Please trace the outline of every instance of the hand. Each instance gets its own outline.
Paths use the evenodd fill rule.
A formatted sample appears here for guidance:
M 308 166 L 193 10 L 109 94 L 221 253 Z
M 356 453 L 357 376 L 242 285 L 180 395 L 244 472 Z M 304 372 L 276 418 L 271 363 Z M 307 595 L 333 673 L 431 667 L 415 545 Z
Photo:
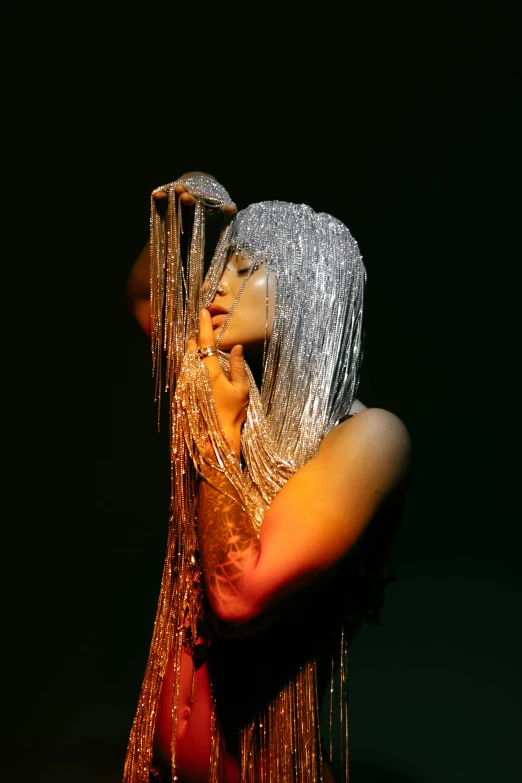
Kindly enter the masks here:
M 196 198 L 189 193 L 188 193 L 182 184 L 178 182 L 174 188 L 175 191 L 180 197 L 181 202 L 186 206 L 194 206 Z M 159 191 L 153 194 L 154 199 L 157 203 L 162 201 L 168 197 L 167 192 L 163 191 Z
M 181 182 L 178 182 L 173 188 L 180 198 L 181 203 L 185 206 L 189 207 L 194 205 L 196 200 L 194 196 L 187 191 Z M 237 208 L 236 204 L 225 204 L 219 208 L 219 211 L 226 215 L 233 215 L 237 212 Z M 163 191 L 159 191 L 153 195 L 156 203 L 158 203 L 167 198 L 167 193 Z
M 240 452 L 241 428 L 246 419 L 249 395 L 249 391 L 242 345 L 235 345 L 230 352 L 230 381 L 225 375 L 221 367 L 217 355 L 202 358 L 206 365 L 212 381 L 212 392 L 222 429 L 233 451 L 239 456 Z M 201 308 L 199 316 L 199 333 L 198 338 L 199 348 L 216 347 L 210 313 L 206 308 Z M 198 344 L 195 339 L 191 338 L 187 341 L 187 351 L 198 351 Z

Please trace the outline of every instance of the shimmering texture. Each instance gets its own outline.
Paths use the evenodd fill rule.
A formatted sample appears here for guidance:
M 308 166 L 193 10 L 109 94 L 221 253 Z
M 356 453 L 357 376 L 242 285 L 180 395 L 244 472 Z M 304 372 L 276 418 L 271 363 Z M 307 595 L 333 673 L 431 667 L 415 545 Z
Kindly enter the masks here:
M 197 488 L 204 461 L 227 476 L 251 522 L 254 533 L 259 533 L 267 507 L 290 476 L 316 454 L 321 440 L 348 413 L 358 391 L 363 335 L 363 300 L 366 272 L 358 246 L 345 225 L 330 215 L 314 212 L 308 205 L 274 201 L 254 203 L 233 217 L 224 216 L 220 237 L 203 287 L 205 212 L 233 202 L 223 187 L 203 174 L 182 180 L 184 187 L 197 198 L 186 263 L 181 257 L 182 209 L 173 182 L 156 189 L 151 196 L 151 287 L 153 368 L 156 380 L 156 400 L 164 389 L 170 396 L 172 488 L 169 532 L 160 595 L 147 667 L 127 752 L 124 783 L 149 783 L 155 722 L 160 690 L 170 650 L 174 652 L 173 716 L 177 716 L 181 651 L 194 645 L 203 610 L 202 583 L 198 560 L 197 523 Z M 275 310 L 271 339 L 264 342 L 262 386 L 259 391 L 248 366 L 249 405 L 241 443 L 242 464 L 232 452 L 221 428 L 205 363 L 193 352 L 185 353 L 186 339 L 197 331 L 197 310 L 212 302 L 231 249 L 250 257 L 250 269 L 234 305 L 259 260 L 276 273 Z M 318 783 L 323 780 L 316 662 L 313 658 L 300 665 L 275 698 L 261 706 L 256 717 L 240 731 L 240 783 Z M 347 695 L 347 647 L 341 624 L 331 637 L 340 639 L 340 648 L 333 649 L 330 695 L 330 743 L 331 747 L 335 661 L 339 662 L 341 743 L 345 763 L 343 779 L 348 780 Z M 225 744 L 212 696 L 211 735 L 209 783 L 219 783 Z M 161 215 L 152 196 L 160 190 L 168 195 L 167 210 Z M 176 723 L 173 719 L 172 774 L 176 775 Z M 229 374 L 229 355 L 218 349 L 218 358 L 225 374 Z M 209 437 L 215 458 L 210 458 L 204 446 Z M 249 687 L 256 687 L 254 670 Z M 266 316 L 268 324 L 268 288 Z

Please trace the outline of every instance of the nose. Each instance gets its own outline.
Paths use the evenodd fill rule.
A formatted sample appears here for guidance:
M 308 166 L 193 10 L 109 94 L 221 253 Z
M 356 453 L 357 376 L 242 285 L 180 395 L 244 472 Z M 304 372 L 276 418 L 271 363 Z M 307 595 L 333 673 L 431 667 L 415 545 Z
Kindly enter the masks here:
M 215 289 L 215 293 L 213 298 L 218 297 L 224 297 L 228 295 L 231 291 L 231 287 L 230 283 L 232 283 L 232 291 L 233 289 L 233 277 L 231 280 L 229 270 L 225 267 L 222 272 L 221 277 Z M 206 280 L 203 286 L 203 292 L 206 293 L 208 289 L 208 280 Z
M 229 293 L 229 286 L 224 282 L 220 281 L 216 288 L 216 293 L 225 296 Z M 203 285 L 203 291 L 205 294 L 208 289 L 208 280 Z
M 229 293 L 229 289 L 228 285 L 224 282 L 220 281 L 216 289 L 217 293 L 223 296 L 225 296 Z

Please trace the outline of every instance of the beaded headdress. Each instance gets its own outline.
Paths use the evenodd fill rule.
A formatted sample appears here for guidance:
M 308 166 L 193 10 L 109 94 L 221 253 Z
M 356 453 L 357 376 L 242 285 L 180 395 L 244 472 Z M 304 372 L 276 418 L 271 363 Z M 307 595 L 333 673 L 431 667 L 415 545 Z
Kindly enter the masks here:
M 152 350 L 158 397 L 162 389 L 170 391 L 172 488 L 168 544 L 150 654 L 127 751 L 123 783 L 148 783 L 153 770 L 153 741 L 160 690 L 170 652 L 174 651 L 174 671 L 178 673 L 182 649 L 194 649 L 205 605 L 196 531 L 197 490 L 206 437 L 211 438 L 217 458 L 214 467 L 223 471 L 232 483 L 257 532 L 268 505 L 290 476 L 317 453 L 321 439 L 348 414 L 358 389 L 363 337 L 363 296 L 367 276 L 357 244 L 344 224 L 330 215 L 316 212 L 306 205 L 275 201 L 254 203 L 231 218 L 226 216 L 204 284 L 205 213 L 232 201 L 224 188 L 204 174 L 182 179 L 184 187 L 196 200 L 186 259 L 182 257 L 180 240 L 183 230 L 181 202 L 173 189 L 177 181 L 156 189 L 151 196 L 151 270 Z M 203 361 L 185 351 L 186 339 L 196 331 L 198 309 L 213 300 L 229 254 L 235 250 L 250 259 L 250 275 L 261 260 L 275 275 L 275 307 L 271 338 L 264 344 L 262 386 L 258 390 L 248 366 L 249 406 L 241 440 L 242 466 L 230 463 L 212 398 L 212 387 Z M 240 728 L 240 783 L 317 783 L 322 777 L 316 661 L 310 659 L 298 667 L 290 680 L 251 723 Z M 219 783 L 224 741 L 214 703 L 211 731 L 210 783 Z M 341 627 L 340 667 L 341 703 L 346 694 L 346 641 Z M 153 198 L 158 191 L 168 194 L 167 210 L 160 215 Z M 180 686 L 175 677 L 172 715 L 176 716 Z M 228 353 L 217 351 L 224 372 L 229 373 Z M 175 717 L 173 721 L 172 770 L 176 773 Z M 347 739 L 344 743 L 345 774 L 347 780 Z

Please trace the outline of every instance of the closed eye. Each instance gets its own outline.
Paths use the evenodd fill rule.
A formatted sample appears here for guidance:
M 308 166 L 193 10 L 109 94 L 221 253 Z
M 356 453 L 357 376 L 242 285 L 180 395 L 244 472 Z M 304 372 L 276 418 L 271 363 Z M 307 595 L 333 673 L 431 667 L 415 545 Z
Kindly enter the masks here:
M 229 266 L 228 263 L 225 268 L 229 271 L 234 272 L 239 275 L 244 275 L 248 273 L 252 268 L 252 272 L 259 270 L 260 263 L 254 263 L 253 266 L 251 265 L 239 269 L 233 266 Z
M 260 262 L 254 262 L 254 263 L 244 268 L 236 270 L 238 274 L 245 274 L 251 269 L 253 273 L 257 271 L 258 270 L 260 266 Z
M 250 266 L 244 267 L 246 268 L 239 269 L 227 265 L 226 268 L 229 271 L 235 273 L 239 275 L 243 275 L 247 273 L 249 271 L 250 267 Z

